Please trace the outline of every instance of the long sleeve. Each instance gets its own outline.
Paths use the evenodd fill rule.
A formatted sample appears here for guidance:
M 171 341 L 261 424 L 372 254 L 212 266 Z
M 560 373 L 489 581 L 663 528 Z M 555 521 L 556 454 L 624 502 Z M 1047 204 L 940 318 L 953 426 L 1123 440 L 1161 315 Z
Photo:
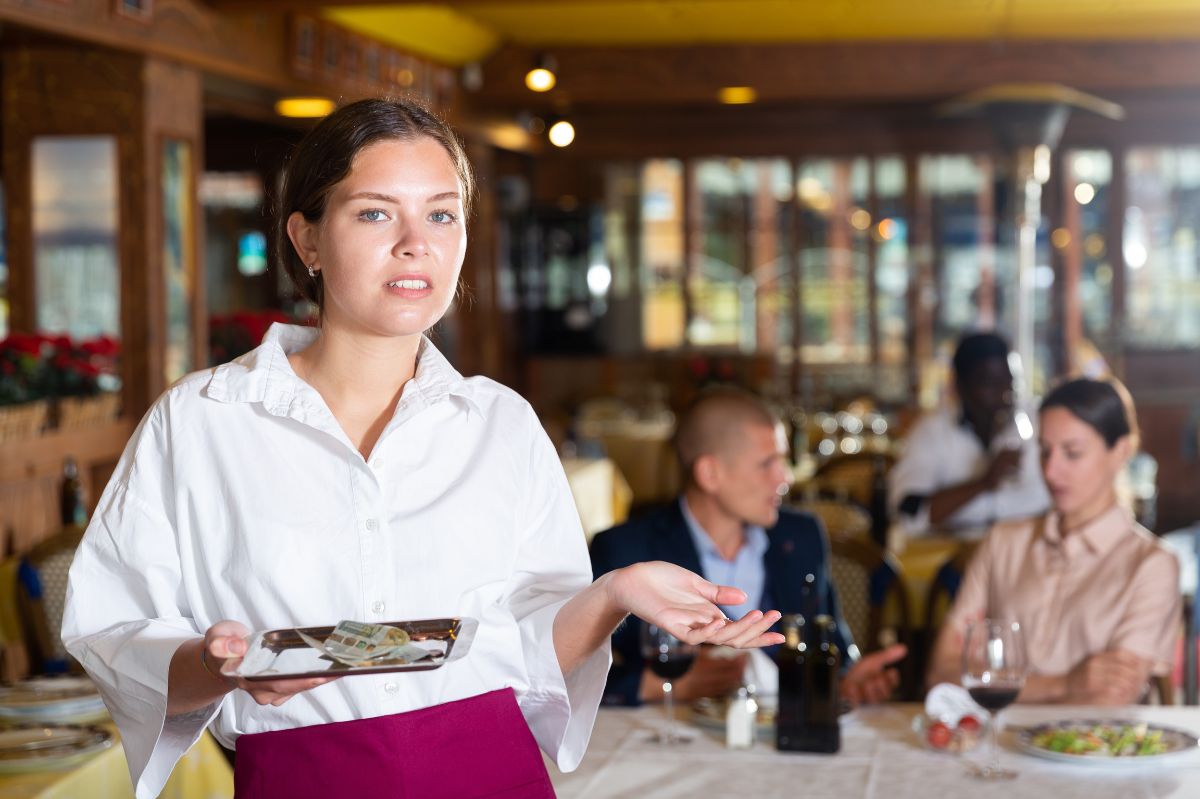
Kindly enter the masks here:
M 160 407 L 154 408 L 136 432 L 102 497 L 70 571 L 62 633 L 64 643 L 95 681 L 120 732 L 138 799 L 157 796 L 179 758 L 193 745 L 219 708 L 218 704 L 184 716 L 166 717 L 169 663 L 179 645 L 199 636 L 183 596 L 179 555 L 170 517 L 170 474 L 163 457 L 167 445 Z
M 564 678 L 553 645 L 553 627 L 556 614 L 568 600 L 592 581 L 584 536 L 564 473 L 552 445 L 530 410 L 531 444 L 526 496 L 519 517 L 524 536 L 505 601 L 518 624 L 531 688 L 518 698 L 527 721 L 541 748 L 554 759 L 561 770 L 570 771 L 577 767 L 587 747 L 611 659 L 608 641 Z
M 941 420 L 934 414 L 920 420 L 907 439 L 903 454 L 890 471 L 888 477 L 888 505 L 890 514 L 899 520 L 910 534 L 919 534 L 929 527 L 929 497 L 942 487 L 940 457 L 943 453 L 939 443 L 938 429 Z

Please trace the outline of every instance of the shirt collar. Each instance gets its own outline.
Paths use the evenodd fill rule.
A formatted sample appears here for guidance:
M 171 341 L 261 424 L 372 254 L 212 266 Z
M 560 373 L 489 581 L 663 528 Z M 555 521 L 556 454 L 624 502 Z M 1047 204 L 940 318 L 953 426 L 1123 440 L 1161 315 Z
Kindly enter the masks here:
M 262 402 L 266 410 L 277 415 L 303 417 L 313 410 L 318 399 L 315 392 L 295 374 L 287 356 L 312 344 L 320 333 L 316 327 L 273 323 L 257 348 L 230 362 L 215 368 L 206 390 L 207 397 L 226 403 Z M 404 388 L 404 400 L 416 395 L 425 406 L 454 395 L 465 400 L 469 408 L 481 413 L 481 406 L 470 382 L 460 374 L 426 336 L 422 336 L 414 377 Z
M 1078 540 L 1094 554 L 1102 554 L 1110 550 L 1132 529 L 1134 522 L 1132 515 L 1128 510 L 1118 505 L 1114 506 L 1089 522 L 1077 531 L 1066 537 L 1062 533 L 1058 514 L 1052 512 L 1045 515 L 1042 534 L 1046 541 L 1054 546 L 1070 545 L 1070 540 Z
M 679 499 L 680 508 L 690 534 L 699 554 L 725 560 L 713 540 L 692 514 L 685 497 L 681 495 Z M 765 529 L 761 526 L 749 524 L 743 524 L 745 538 L 742 546 L 735 557 L 741 556 L 743 552 L 760 559 L 767 552 L 769 541 Z

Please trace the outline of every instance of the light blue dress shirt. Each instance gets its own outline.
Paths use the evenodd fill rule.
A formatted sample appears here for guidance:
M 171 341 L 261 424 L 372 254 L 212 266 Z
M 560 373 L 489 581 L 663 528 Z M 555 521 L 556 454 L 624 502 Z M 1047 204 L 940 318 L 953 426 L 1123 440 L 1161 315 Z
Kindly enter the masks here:
M 766 579 L 764 557 L 770 541 L 766 532 L 761 526 L 744 524 L 745 540 L 732 560 L 727 560 L 721 555 L 712 539 L 691 513 L 685 498 L 681 496 L 679 500 L 681 511 L 700 557 L 701 568 L 706 579 L 717 584 L 733 586 L 744 591 L 747 596 L 747 602 L 734 606 L 720 606 L 729 619 L 738 619 L 750 611 L 761 608 Z

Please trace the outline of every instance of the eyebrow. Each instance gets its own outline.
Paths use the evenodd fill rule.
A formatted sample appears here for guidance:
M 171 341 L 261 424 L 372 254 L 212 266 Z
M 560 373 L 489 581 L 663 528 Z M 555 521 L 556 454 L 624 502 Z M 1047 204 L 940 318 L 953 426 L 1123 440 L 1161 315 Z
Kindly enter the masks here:
M 385 194 L 367 191 L 363 191 L 351 195 L 350 199 L 363 199 L 374 200 L 396 204 L 401 203 L 396 197 Z M 425 202 L 433 202 L 454 199 L 459 199 L 459 192 L 451 191 L 433 195 L 427 198 Z

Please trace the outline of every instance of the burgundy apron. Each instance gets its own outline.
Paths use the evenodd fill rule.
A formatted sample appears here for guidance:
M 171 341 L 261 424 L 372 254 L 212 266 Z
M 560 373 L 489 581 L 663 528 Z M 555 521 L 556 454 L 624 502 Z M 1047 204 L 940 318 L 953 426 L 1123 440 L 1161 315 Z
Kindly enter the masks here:
M 554 799 L 555 794 L 538 747 L 520 711 L 511 687 L 478 696 L 396 715 L 303 727 L 241 736 L 236 744 L 235 799 L 337 799 L 345 796 L 378 799 Z

